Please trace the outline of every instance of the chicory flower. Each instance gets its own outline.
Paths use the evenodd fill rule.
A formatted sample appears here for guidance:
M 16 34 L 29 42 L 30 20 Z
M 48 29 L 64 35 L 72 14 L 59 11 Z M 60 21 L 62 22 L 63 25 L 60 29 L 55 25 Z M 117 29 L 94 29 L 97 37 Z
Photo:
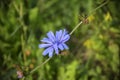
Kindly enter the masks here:
M 65 49 L 69 49 L 67 45 L 65 44 L 70 38 L 70 36 L 66 30 L 65 29 L 63 30 L 56 31 L 55 36 L 54 33 L 51 31 L 50 30 L 47 34 L 47 37 L 44 38 L 40 41 L 44 43 L 40 44 L 39 43 L 39 48 L 45 48 L 44 52 L 43 53 L 44 56 L 48 54 L 50 58 L 51 57 L 52 57 L 54 52 L 57 54 L 59 54 L 59 52 L 65 50 Z

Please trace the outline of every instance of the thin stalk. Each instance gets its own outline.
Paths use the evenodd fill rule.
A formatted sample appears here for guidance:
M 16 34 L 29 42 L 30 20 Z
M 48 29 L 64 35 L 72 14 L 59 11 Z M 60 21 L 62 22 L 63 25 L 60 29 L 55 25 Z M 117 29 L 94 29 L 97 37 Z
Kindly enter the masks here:
M 105 5 L 110 1 L 108 0 L 107 1 L 100 5 L 96 8 L 90 12 L 91 13 L 87 16 L 88 17 L 78 23 L 75 27 L 70 33 L 70 35 L 73 34 L 73 33 L 84 21 L 85 20 L 92 14 L 94 14 L 92 13 L 97 11 L 95 10 L 97 10 Z
M 93 14 L 93 12 L 95 12 L 100 8 L 107 4 L 109 1 L 110 0 L 105 1 L 103 4 L 102 4 L 97 7 L 93 10 L 92 10 L 88 16 L 91 16 L 89 15 Z
M 23 55 L 24 65 L 26 65 L 26 58 L 25 49 L 26 45 L 24 44 L 26 44 L 25 39 L 25 35 L 26 37 L 24 29 L 25 27 L 23 20 L 23 7 L 22 3 L 20 3 L 20 7 L 19 16 L 20 16 L 19 20 L 22 27 L 21 40 L 22 47 L 22 51 Z
M 23 56 L 24 65 L 26 65 L 26 56 L 25 52 L 26 42 L 26 29 L 25 31 L 26 26 L 23 20 L 23 4 L 21 2 L 18 9 L 18 7 L 15 3 L 14 1 L 13 4 L 13 5 L 15 9 L 19 15 L 19 19 L 18 20 L 21 26 L 22 31 L 21 34 L 21 43 L 22 47 L 21 45 Z
M 70 32 L 70 36 L 80 25 L 84 22 L 82 21 L 76 25 L 74 29 Z
M 41 67 L 42 66 L 48 62 L 51 58 L 49 58 L 46 60 L 41 64 L 36 67 L 31 71 L 30 70 L 30 74 L 31 74 Z

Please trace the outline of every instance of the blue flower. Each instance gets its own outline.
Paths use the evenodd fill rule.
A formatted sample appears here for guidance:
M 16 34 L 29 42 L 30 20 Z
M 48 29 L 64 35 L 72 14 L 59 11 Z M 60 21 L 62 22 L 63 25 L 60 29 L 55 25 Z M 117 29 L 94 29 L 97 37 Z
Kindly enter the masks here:
M 64 43 L 67 42 L 70 38 L 70 36 L 65 29 L 63 30 L 56 31 L 56 32 L 55 36 L 54 33 L 51 31 L 50 30 L 47 34 L 47 39 L 46 37 L 41 40 L 41 42 L 44 42 L 41 44 L 39 44 L 39 48 L 45 48 L 44 52 L 43 53 L 44 56 L 48 54 L 50 58 L 51 57 L 52 57 L 54 52 L 57 54 L 59 54 L 59 52 L 64 50 L 65 49 L 69 49 L 67 45 Z

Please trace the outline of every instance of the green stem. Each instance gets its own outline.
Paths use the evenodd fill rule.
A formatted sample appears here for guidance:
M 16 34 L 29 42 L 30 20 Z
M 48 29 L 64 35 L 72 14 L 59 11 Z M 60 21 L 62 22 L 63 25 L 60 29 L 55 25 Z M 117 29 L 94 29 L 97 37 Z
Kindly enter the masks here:
M 48 62 L 51 58 L 49 58 L 46 60 L 41 64 L 36 67 L 32 70 L 31 70 L 29 74 L 31 74 L 41 67 L 42 66 Z M 22 76 L 24 77 L 20 80 L 24 80 L 25 78 L 25 76 Z
M 70 36 L 80 25 L 84 22 L 82 21 L 76 25 L 74 29 L 70 32 Z
M 87 18 L 86 18 L 78 23 L 75 27 L 70 33 L 70 35 L 81 25 L 84 21 L 85 20 L 94 12 L 100 8 L 102 7 L 110 1 L 108 0 L 102 4 L 90 12 L 90 13 Z
M 46 60 L 41 64 L 36 67 L 31 71 L 30 70 L 30 74 L 31 74 L 41 67 L 43 65 L 47 63 L 51 58 L 49 58 Z
M 92 14 L 94 14 L 92 13 L 97 11 L 95 10 L 97 10 L 105 5 L 110 1 L 108 0 L 106 1 L 102 4 L 97 7 L 93 10 L 92 10 L 88 16 L 90 16 Z

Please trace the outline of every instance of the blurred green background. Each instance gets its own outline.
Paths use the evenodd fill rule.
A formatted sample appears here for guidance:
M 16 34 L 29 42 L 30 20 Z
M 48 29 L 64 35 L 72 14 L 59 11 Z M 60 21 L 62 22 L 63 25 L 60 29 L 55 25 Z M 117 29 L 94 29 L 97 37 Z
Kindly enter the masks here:
M 89 15 L 95 8 L 105 2 L 104 0 L 0 0 L 0 57 L 0 80 L 17 80 L 17 76 L 16 71 L 22 69 L 25 71 L 29 71 L 31 70 L 44 61 L 49 57 L 47 56 L 42 56 L 43 49 L 39 49 L 38 46 L 40 43 L 40 41 L 46 34 L 50 30 L 54 32 L 61 29 L 67 29 L 69 33 L 81 20 L 85 18 L 85 15 Z M 120 52 L 119 48 L 120 44 L 120 11 L 119 0 L 110 0 L 106 5 L 96 11 L 88 17 L 87 24 L 83 23 L 71 36 L 71 38 L 68 42 L 69 47 L 69 51 L 64 51 L 59 55 L 55 55 L 50 61 L 35 72 L 34 74 L 27 76 L 26 80 L 119 80 L 120 76 L 120 61 L 119 63 L 120 56 Z

